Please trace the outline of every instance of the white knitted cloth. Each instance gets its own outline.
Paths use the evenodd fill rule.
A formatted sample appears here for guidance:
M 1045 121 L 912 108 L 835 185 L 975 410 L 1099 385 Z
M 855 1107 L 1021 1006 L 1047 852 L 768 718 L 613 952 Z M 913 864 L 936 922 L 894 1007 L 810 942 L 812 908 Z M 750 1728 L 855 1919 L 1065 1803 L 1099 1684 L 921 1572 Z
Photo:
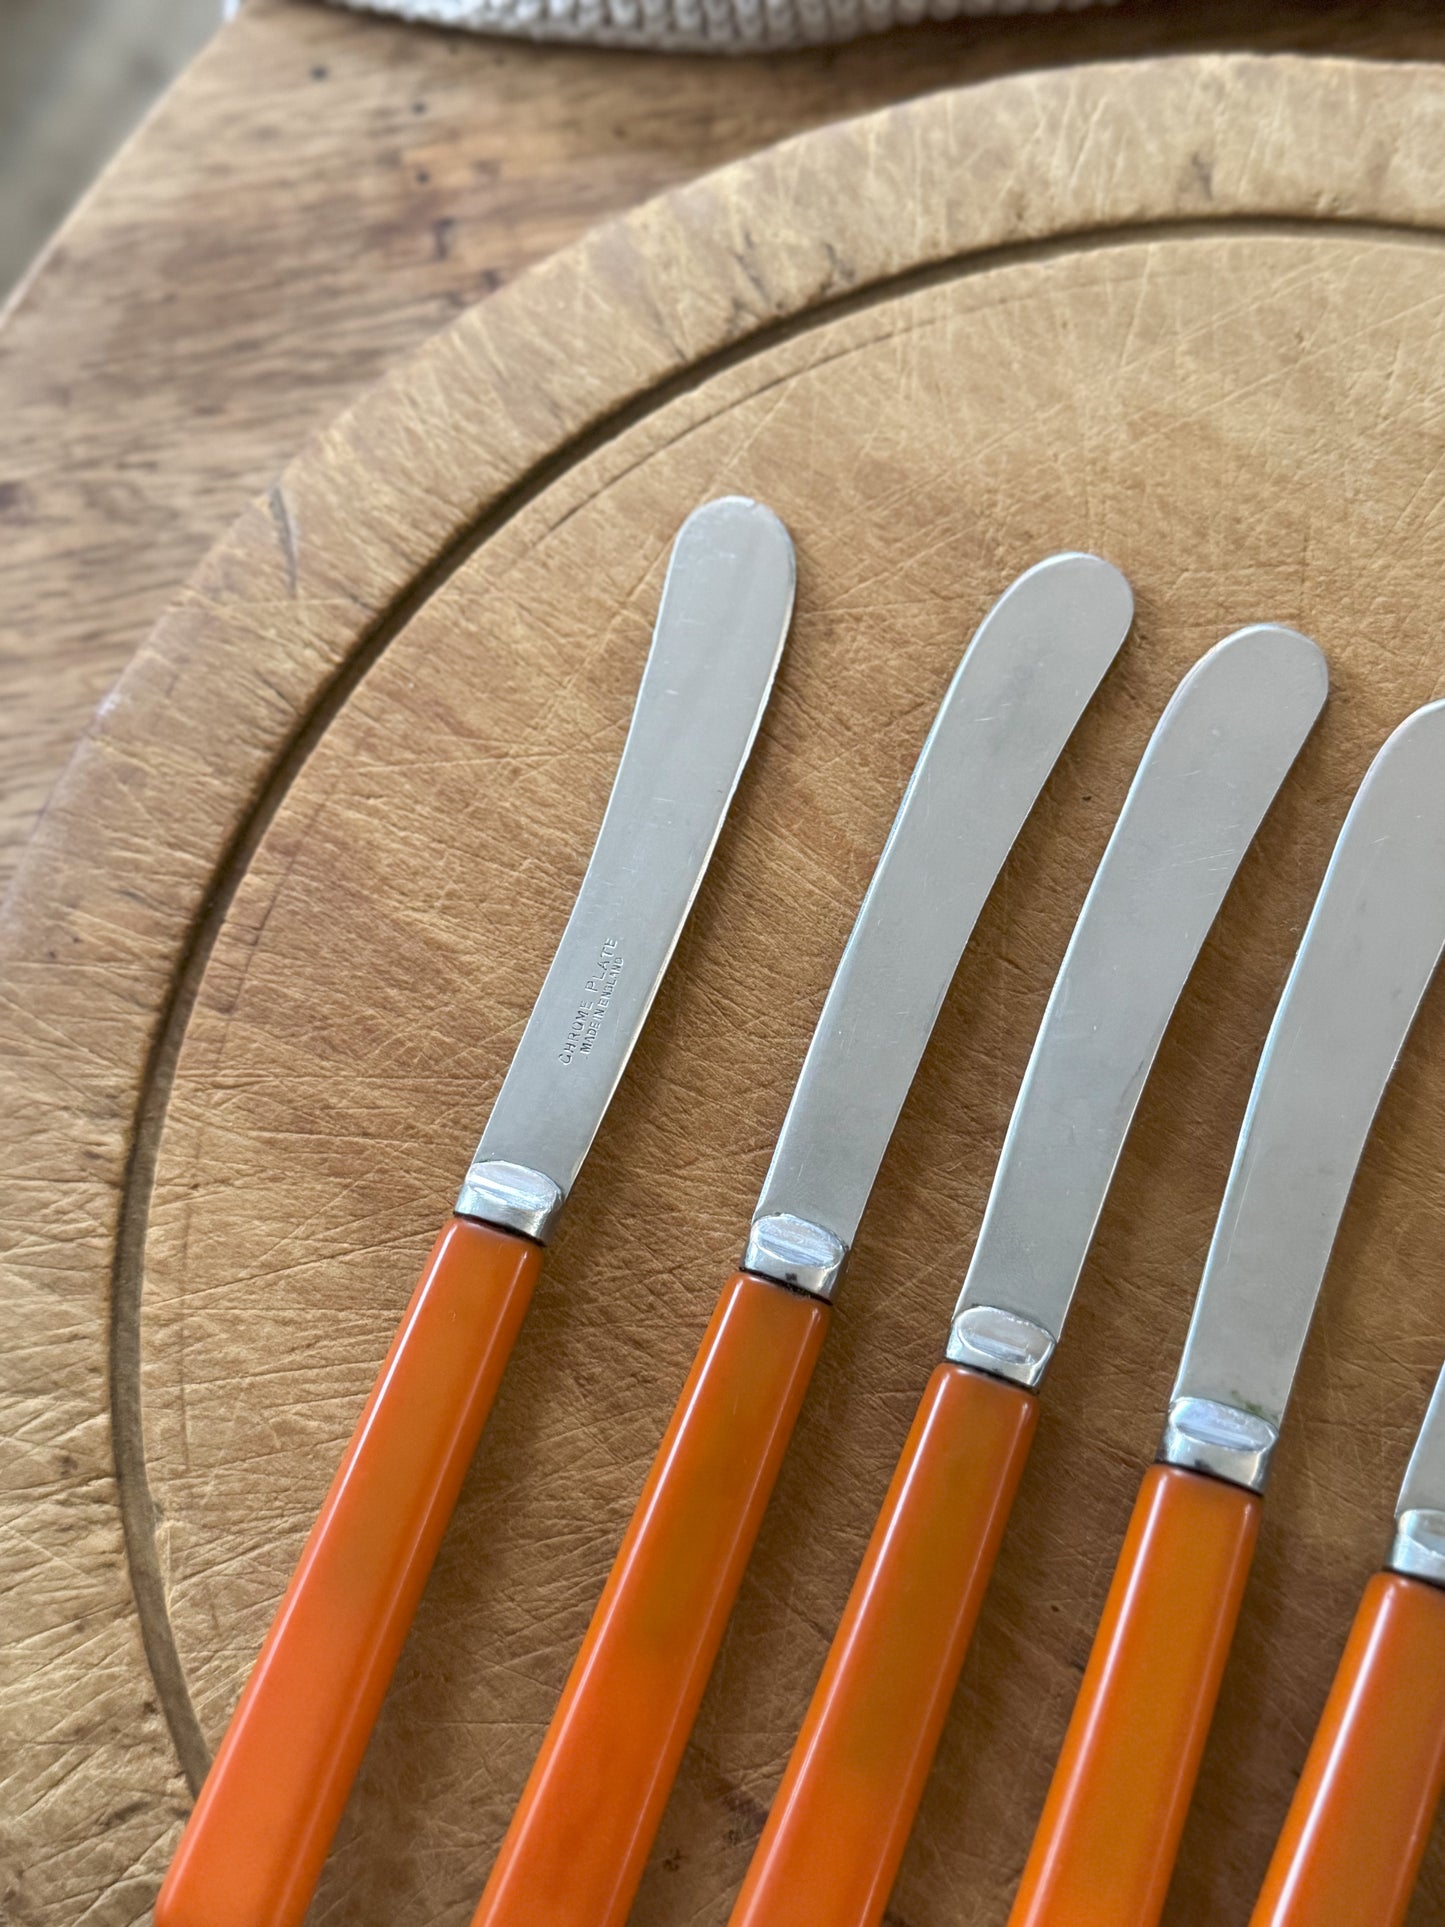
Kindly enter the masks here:
M 838 41 L 904 24 L 976 15 L 1071 9 L 1093 4 L 1093 0 L 343 0 L 343 4 L 442 26 L 532 38 L 679 51 L 744 52 Z

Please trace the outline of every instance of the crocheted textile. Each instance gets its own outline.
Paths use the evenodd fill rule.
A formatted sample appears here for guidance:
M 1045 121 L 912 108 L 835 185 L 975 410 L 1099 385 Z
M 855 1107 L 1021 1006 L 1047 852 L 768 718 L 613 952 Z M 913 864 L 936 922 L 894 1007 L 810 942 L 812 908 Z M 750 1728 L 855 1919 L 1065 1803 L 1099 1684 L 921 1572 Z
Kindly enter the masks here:
M 669 50 L 740 52 L 834 42 L 926 19 L 945 20 L 961 16 L 1075 9 L 1092 4 L 1094 0 L 343 0 L 343 4 L 432 24 L 521 37 Z

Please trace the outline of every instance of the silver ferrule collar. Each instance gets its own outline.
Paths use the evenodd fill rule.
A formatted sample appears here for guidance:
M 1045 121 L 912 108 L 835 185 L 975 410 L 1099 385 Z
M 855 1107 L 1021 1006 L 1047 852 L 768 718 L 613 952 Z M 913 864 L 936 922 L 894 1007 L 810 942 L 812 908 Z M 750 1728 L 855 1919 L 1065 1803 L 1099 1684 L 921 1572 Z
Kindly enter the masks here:
M 828 1229 L 790 1214 L 782 1213 L 754 1218 L 742 1260 L 742 1269 L 777 1283 L 792 1287 L 824 1301 L 830 1301 L 847 1261 L 848 1246 Z
M 476 1157 L 469 1168 L 454 1207 L 458 1215 L 518 1233 L 541 1244 L 547 1243 L 565 1201 L 565 1193 L 549 1176 L 526 1166 L 499 1159 Z
M 1445 1587 L 1445 1511 L 1428 1508 L 1410 1509 L 1398 1515 L 1395 1534 L 1386 1563 L 1388 1570 Z
M 971 1367 L 1031 1390 L 1041 1383 L 1057 1342 L 1052 1334 L 1029 1319 L 1000 1307 L 972 1304 L 955 1315 L 944 1355 L 949 1362 Z
M 1261 1492 L 1266 1484 L 1271 1456 L 1278 1437 L 1278 1426 L 1260 1416 L 1222 1402 L 1196 1397 L 1174 1399 L 1170 1407 L 1158 1457 L 1160 1462 L 1213 1476 L 1251 1491 Z

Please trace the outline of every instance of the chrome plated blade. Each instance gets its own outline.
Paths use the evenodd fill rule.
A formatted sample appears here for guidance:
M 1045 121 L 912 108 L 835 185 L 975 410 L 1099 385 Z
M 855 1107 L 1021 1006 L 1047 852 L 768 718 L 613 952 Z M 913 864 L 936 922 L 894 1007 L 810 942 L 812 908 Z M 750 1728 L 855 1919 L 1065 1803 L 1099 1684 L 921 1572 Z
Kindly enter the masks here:
M 743 1264 L 751 1271 L 827 1296 L 836 1281 L 917 1066 L 976 918 L 1045 780 L 1129 630 L 1134 604 L 1122 574 L 1098 557 L 1067 552 L 1044 560 L 1019 578 L 986 615 L 950 684 L 908 785 L 818 1020 L 758 1204 Z
M 1392 1569 L 1445 1586 L 1445 1371 L 1438 1380 L 1408 1465 L 1395 1510 L 1397 1528 L 1387 1564 Z
M 1426 1508 L 1445 1514 L 1445 1371 L 1436 1385 L 1406 1471 L 1396 1508 L 1397 1517 L 1410 1510 Z
M 1258 625 L 1239 631 L 1206 654 L 1180 682 L 1151 737 L 1076 924 L 1029 1060 L 952 1326 L 947 1356 L 1026 1385 L 1038 1384 L 1059 1337 L 1138 1101 L 1173 1009 L 1240 862 L 1325 703 L 1329 674 L 1322 654 L 1309 639 L 1278 625 Z
M 792 543 L 781 521 L 763 505 L 735 496 L 708 503 L 687 517 L 673 545 L 649 655 L 609 801 L 574 907 L 482 1136 L 457 1204 L 458 1212 L 544 1238 L 585 1157 L 637 1038 L 710 858 L 772 687 L 791 615 L 795 573 Z
M 1369 769 L 1346 818 L 1263 1050 L 1194 1311 L 1161 1450 L 1165 1459 L 1261 1488 L 1339 1223 L 1374 1114 L 1445 944 L 1445 701 L 1418 710 L 1393 733 Z

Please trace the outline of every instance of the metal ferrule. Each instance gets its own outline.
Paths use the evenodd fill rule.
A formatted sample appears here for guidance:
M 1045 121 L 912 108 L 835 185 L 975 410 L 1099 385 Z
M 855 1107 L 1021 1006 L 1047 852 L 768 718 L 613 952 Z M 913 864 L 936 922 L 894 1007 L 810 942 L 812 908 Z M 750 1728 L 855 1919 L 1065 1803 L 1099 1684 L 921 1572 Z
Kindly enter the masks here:
M 787 1213 L 754 1218 L 742 1260 L 742 1269 L 779 1284 L 790 1286 L 826 1302 L 830 1302 L 847 1260 L 848 1246 L 828 1229 Z
M 1160 1462 L 1213 1476 L 1256 1493 L 1264 1490 L 1271 1457 L 1278 1435 L 1278 1427 L 1260 1416 L 1215 1400 L 1186 1396 L 1171 1403 L 1158 1457 Z
M 477 1157 L 470 1166 L 455 1205 L 457 1215 L 481 1221 L 498 1228 L 516 1232 L 543 1245 L 547 1242 L 565 1201 L 565 1194 L 552 1178 L 530 1167 L 498 1159 Z
M 1386 1563 L 1388 1570 L 1445 1587 L 1445 1511 L 1427 1508 L 1406 1510 L 1397 1517 L 1395 1534 Z
M 1037 1323 L 1005 1309 L 986 1305 L 971 1305 L 954 1317 L 945 1354 L 948 1361 L 980 1370 L 1031 1390 L 1036 1388 L 1043 1378 L 1056 1345 L 1056 1338 Z

